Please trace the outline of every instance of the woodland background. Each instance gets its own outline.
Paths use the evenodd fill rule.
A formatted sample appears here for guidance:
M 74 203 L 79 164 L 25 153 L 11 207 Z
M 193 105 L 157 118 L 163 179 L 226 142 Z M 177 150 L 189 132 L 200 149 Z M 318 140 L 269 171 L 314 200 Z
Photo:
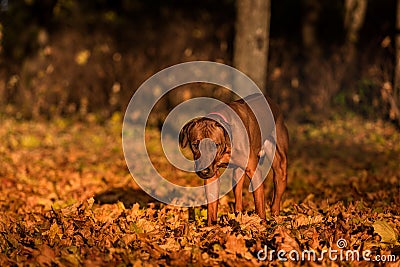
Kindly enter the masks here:
M 250 0 L 235 1 L 153 0 L 147 1 L 129 0 L 0 0 L 0 266 L 266 266 L 398 266 L 400 253 L 400 136 L 398 121 L 400 66 L 399 61 L 400 1 L 390 0 Z M 205 207 L 196 207 L 191 211 L 157 202 L 140 189 L 127 169 L 121 145 L 122 118 L 129 100 L 141 83 L 165 67 L 192 60 L 210 60 L 236 66 L 253 78 L 263 91 L 272 97 L 283 109 L 290 135 L 288 182 L 280 216 L 272 217 L 267 207 L 267 221 L 263 224 L 255 213 L 252 195 L 244 191 L 245 213 L 233 214 L 233 195 L 229 194 L 221 199 L 217 226 L 207 227 Z M 146 144 L 154 165 L 161 174 L 171 177 L 173 182 L 182 185 L 200 185 L 202 181 L 193 174 L 179 172 L 170 165 L 160 148 L 160 125 L 164 116 L 177 103 L 190 97 L 204 94 L 221 97 L 220 91 L 208 86 L 196 84 L 183 89 L 183 94 L 168 95 L 159 106 L 160 116 L 151 122 L 146 132 Z M 372 261 L 340 260 L 333 261 L 329 259 L 281 262 L 276 256 L 269 262 L 257 261 L 257 253 L 266 246 L 271 250 L 314 250 L 319 257 L 329 249 L 339 249 L 337 242 L 340 238 L 347 243 L 343 250 L 372 251 Z M 265 183 L 267 204 L 271 203 L 272 183 L 270 176 Z
M 222 62 L 229 65 L 240 65 L 232 59 L 242 54 L 249 56 L 251 50 L 245 47 L 238 52 L 234 50 L 236 14 L 235 1 L 231 0 L 217 1 L 125 1 L 112 1 L 100 0 L 85 2 L 70 0 L 18 1 L 6 1 L 1 16 L 0 106 L 3 113 L 29 118 L 95 113 L 101 117 L 109 117 L 116 111 L 123 112 L 130 98 L 139 85 L 153 74 L 170 65 L 193 60 L 208 60 Z M 254 61 L 252 69 L 239 68 L 251 77 L 258 71 L 268 75 L 262 79 L 260 86 L 280 104 L 288 116 L 303 119 L 309 114 L 324 112 L 331 109 L 341 112 L 350 110 L 364 116 L 394 120 L 398 118 L 399 95 L 394 89 L 396 58 L 396 1 L 363 0 L 325 1 L 308 0 L 298 1 L 272 1 L 260 16 L 270 17 L 269 35 L 263 37 L 267 45 L 268 64 L 264 67 L 259 58 L 250 57 Z M 242 14 L 246 18 L 254 16 L 254 9 L 248 9 L 253 14 Z M 251 4 L 270 1 L 255 1 Z

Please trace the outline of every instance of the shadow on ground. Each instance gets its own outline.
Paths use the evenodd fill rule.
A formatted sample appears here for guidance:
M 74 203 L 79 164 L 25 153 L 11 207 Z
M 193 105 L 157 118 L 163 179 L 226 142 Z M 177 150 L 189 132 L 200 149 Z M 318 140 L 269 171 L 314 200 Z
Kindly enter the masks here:
M 115 187 L 95 195 L 94 197 L 95 203 L 102 204 L 113 204 L 118 202 L 122 202 L 126 208 L 130 208 L 136 203 L 143 207 L 146 207 L 150 204 L 154 204 L 157 208 L 161 203 L 150 196 L 145 192 L 139 189 L 119 187 Z

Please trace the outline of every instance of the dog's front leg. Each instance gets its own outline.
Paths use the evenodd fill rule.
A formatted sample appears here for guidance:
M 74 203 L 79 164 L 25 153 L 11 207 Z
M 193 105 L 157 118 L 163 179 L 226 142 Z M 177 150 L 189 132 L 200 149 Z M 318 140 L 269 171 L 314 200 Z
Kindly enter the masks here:
M 218 200 L 220 187 L 219 176 L 215 175 L 216 176 L 204 180 L 205 190 L 207 202 L 207 221 L 208 225 L 216 224 L 217 222 Z

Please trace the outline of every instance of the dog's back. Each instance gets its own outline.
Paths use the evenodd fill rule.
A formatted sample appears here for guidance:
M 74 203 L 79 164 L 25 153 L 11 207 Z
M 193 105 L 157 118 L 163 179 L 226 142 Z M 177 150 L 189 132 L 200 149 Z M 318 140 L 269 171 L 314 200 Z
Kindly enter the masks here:
M 269 111 L 269 101 L 266 101 L 266 98 L 261 94 L 254 94 L 242 99 L 233 102 L 227 105 L 235 111 L 242 121 L 246 128 L 249 139 L 250 145 L 252 151 L 256 156 L 261 151 L 262 147 L 262 143 L 266 140 L 275 140 L 274 123 L 274 115 L 271 108 Z M 233 129 L 232 134 L 235 139 L 235 134 L 239 136 L 243 136 L 242 132 L 235 133 Z

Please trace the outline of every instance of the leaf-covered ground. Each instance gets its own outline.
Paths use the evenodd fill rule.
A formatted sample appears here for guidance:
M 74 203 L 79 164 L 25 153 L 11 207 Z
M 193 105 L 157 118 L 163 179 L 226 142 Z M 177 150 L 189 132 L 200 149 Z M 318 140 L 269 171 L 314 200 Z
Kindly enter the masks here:
M 199 207 L 194 209 L 195 219 L 189 221 L 189 211 L 155 202 L 136 185 L 126 167 L 122 152 L 120 115 L 116 114 L 108 122 L 101 124 L 89 117 L 87 122 L 59 119 L 48 122 L 23 121 L 1 118 L 0 139 L 0 266 L 127 266 L 208 266 L 212 265 L 239 266 L 281 265 L 370 266 L 380 264 L 378 260 L 393 260 L 390 255 L 400 256 L 400 134 L 392 125 L 382 122 L 371 122 L 356 116 L 334 118 L 318 123 L 301 124 L 289 123 L 291 138 L 289 185 L 284 197 L 283 210 L 279 217 L 268 216 L 267 223 L 262 223 L 252 211 L 254 207 L 250 193 L 245 192 L 246 213 L 235 216 L 231 210 L 232 196 L 228 195 L 221 200 L 218 225 L 210 227 L 205 226 L 206 211 Z M 345 257 L 347 250 L 361 252 L 371 250 L 370 261 L 359 262 Z M 279 257 L 293 258 L 306 250 L 315 251 L 317 259 L 282 262 Z M 162 169 L 164 162 L 155 158 L 154 163 Z M 184 183 L 182 174 L 176 174 L 177 183 Z M 398 262 L 387 262 L 385 266 L 400 266 Z M 267 180 L 266 187 L 271 194 L 271 181 Z M 326 253 L 337 249 L 336 259 L 334 253 L 330 256 Z M 278 255 L 278 250 L 285 250 L 287 254 Z M 266 258 L 259 260 L 257 254 Z

